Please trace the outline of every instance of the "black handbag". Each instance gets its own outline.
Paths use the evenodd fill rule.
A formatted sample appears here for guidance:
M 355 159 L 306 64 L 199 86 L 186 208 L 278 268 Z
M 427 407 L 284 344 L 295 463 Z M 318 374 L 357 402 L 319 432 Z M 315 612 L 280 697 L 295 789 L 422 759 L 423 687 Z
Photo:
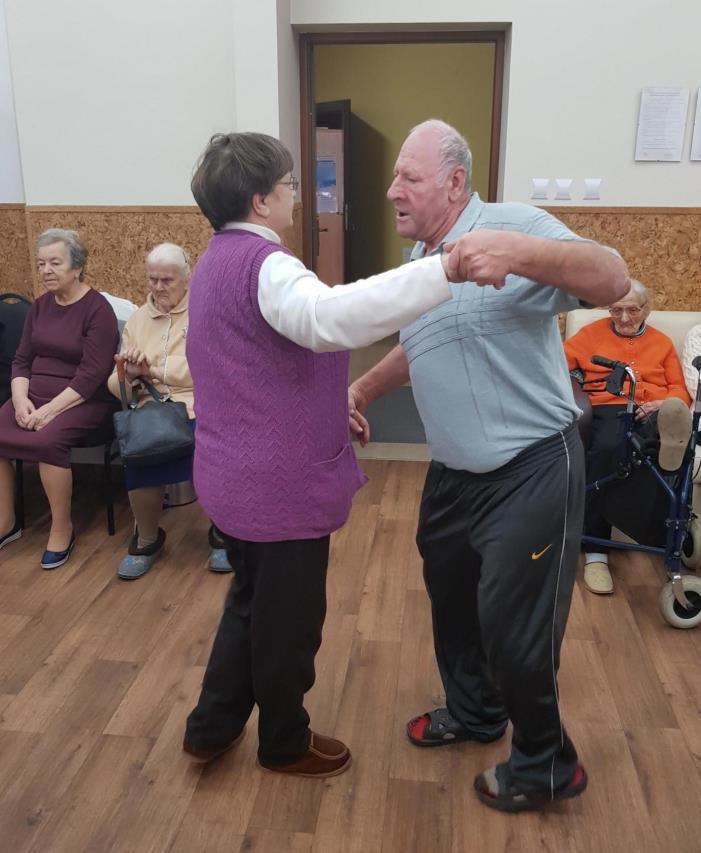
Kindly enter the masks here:
M 127 401 L 124 365 L 124 358 L 116 358 L 122 409 L 113 415 L 115 432 L 123 462 L 132 467 L 148 467 L 173 461 L 191 454 L 194 448 L 194 437 L 186 405 L 159 393 L 152 383 L 143 377 L 139 379 L 153 399 L 137 409 L 132 395 L 132 403 Z

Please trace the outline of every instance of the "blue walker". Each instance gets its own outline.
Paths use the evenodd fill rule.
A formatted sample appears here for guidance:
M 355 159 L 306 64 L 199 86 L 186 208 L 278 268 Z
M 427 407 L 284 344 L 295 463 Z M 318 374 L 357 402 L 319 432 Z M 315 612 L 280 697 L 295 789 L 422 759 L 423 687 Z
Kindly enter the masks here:
M 654 546 L 588 536 L 582 536 L 582 544 L 589 550 L 594 551 L 598 548 L 639 551 L 662 556 L 668 579 L 660 591 L 658 606 L 665 621 L 675 628 L 688 629 L 701 625 L 701 578 L 695 575 L 681 573 L 681 567 L 695 568 L 701 561 L 701 542 L 694 542 L 691 523 L 695 516 L 691 509 L 692 481 L 701 412 L 701 356 L 694 358 L 693 367 L 700 372 L 693 410 L 691 435 L 679 471 L 675 473 L 673 485 L 667 472 L 661 472 L 655 461 L 634 430 L 636 381 L 634 371 L 625 363 L 595 355 L 590 359 L 593 363 L 611 370 L 606 378 L 580 382 L 585 392 L 587 385 L 606 383 L 607 392 L 626 399 L 626 408 L 622 415 L 627 450 L 615 471 L 586 485 L 587 492 L 598 490 L 613 482 L 628 478 L 639 468 L 645 466 L 667 498 L 664 546 Z

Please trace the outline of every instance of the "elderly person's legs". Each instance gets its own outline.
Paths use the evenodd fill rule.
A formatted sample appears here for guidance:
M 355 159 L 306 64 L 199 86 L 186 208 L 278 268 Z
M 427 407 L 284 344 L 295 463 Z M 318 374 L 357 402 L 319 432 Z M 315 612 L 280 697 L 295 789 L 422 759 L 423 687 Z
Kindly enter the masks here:
M 440 572 L 426 572 L 433 610 L 436 652 L 451 714 L 445 719 L 429 720 L 434 729 L 422 744 L 498 737 L 506 721 L 504 706 L 515 728 L 509 760 L 479 776 L 476 785 L 479 798 L 495 807 L 509 809 L 532 808 L 546 800 L 575 795 L 586 785 L 586 777 L 560 719 L 557 680 L 560 647 L 567 619 L 577 566 L 582 523 L 584 474 L 583 455 L 576 426 L 527 448 L 503 468 L 481 475 L 444 468 L 432 486 L 427 478 L 418 542 L 425 556 L 430 556 L 431 543 L 443 527 L 447 541 L 463 530 L 462 567 L 465 576 L 454 590 L 454 598 L 462 600 L 460 613 L 445 594 L 439 600 Z M 432 492 L 433 520 L 424 512 L 428 491 Z M 439 737 L 445 729 L 450 737 Z
M 586 455 L 586 478 L 588 484 L 614 473 L 619 462 L 625 454 L 625 434 L 622 417 L 626 406 L 616 405 L 593 406 L 590 445 Z M 584 582 L 587 589 L 597 594 L 609 594 L 613 592 L 613 581 L 608 565 L 608 550 L 605 546 L 598 547 L 591 544 L 585 554 Z M 612 531 L 611 525 L 604 513 L 604 490 L 593 489 L 587 492 L 584 525 L 584 533 L 589 536 L 605 539 L 610 539 Z
M 477 796 L 489 805 L 507 810 L 534 807 L 541 801 L 577 795 L 586 787 L 586 776 L 561 721 L 557 680 L 560 652 L 577 569 L 584 498 L 584 459 L 578 436 L 573 428 L 529 447 L 499 471 L 487 476 L 472 489 L 472 545 L 483 559 L 477 600 L 483 642 L 491 673 L 500 690 L 513 725 L 512 749 L 508 761 L 479 776 L 476 781 Z
M 267 769 L 283 773 L 321 777 L 339 774 L 350 765 L 350 753 L 342 742 L 311 732 L 303 698 L 315 680 L 314 659 L 319 647 L 326 610 L 326 577 L 330 538 L 265 542 L 242 541 L 223 535 L 228 549 L 237 566 L 207 667 L 199 700 L 188 718 L 183 749 L 200 760 L 210 760 L 235 745 L 255 704 L 259 705 L 259 763 Z
M 667 512 L 667 500 L 650 472 L 634 468 L 624 480 L 615 480 L 599 489 L 592 489 L 587 493 L 584 526 L 585 535 L 610 540 L 613 525 L 641 543 L 662 545 L 665 534 L 663 522 Z M 631 449 L 626 439 L 623 416 L 626 407 L 617 405 L 601 405 L 593 407 L 591 443 L 586 455 L 586 471 L 588 484 L 615 473 L 619 464 L 626 460 Z M 679 467 L 689 438 L 691 415 L 684 403 L 676 398 L 666 400 L 660 412 L 671 413 L 671 417 L 662 418 L 662 432 L 666 440 L 666 455 L 660 452 L 660 462 L 666 462 L 672 470 Z M 613 580 L 608 564 L 608 548 L 588 544 L 585 556 L 584 581 L 586 588 L 597 594 L 609 594 L 613 592 Z M 661 422 L 657 412 L 635 422 L 634 431 L 640 446 L 653 458 L 659 442 L 658 427 Z
M 51 527 L 47 546 L 47 550 L 60 553 L 69 547 L 73 531 L 71 517 L 72 479 L 72 473 L 70 468 L 64 468 L 44 463 L 39 463 L 39 475 L 50 506 L 51 514 Z
M 497 776 L 521 792 L 554 799 L 564 794 L 578 770 L 577 752 L 565 732 L 560 715 L 557 677 L 562 639 L 565 630 L 577 568 L 583 504 L 584 466 L 577 436 L 568 435 L 566 450 L 559 434 L 528 449 L 508 465 L 509 477 L 489 485 L 481 498 L 498 499 L 499 513 L 478 520 L 471 540 L 483 559 L 479 593 L 479 615 L 485 649 L 494 679 L 499 686 L 514 727 L 511 756 Z M 477 507 L 481 496 L 473 496 Z
M 431 603 L 435 655 L 445 694 L 446 706 L 424 713 L 408 722 L 407 736 L 416 746 L 438 746 L 465 740 L 488 742 L 502 736 L 508 722 L 508 715 L 498 691 L 492 681 L 484 651 L 477 609 L 477 591 L 480 578 L 480 558 L 469 545 L 471 524 L 469 504 L 469 490 L 465 489 L 463 472 L 456 472 L 435 461 L 430 465 L 423 491 L 416 542 L 423 559 L 424 579 Z
M 15 525 L 14 498 L 14 487 L 15 477 L 13 464 L 8 459 L 0 459 L 0 547 L 19 537 L 16 535 Z
M 129 489 L 129 498 L 135 520 L 135 531 L 129 543 L 127 555 L 120 561 L 117 572 L 119 577 L 126 580 L 132 580 L 146 574 L 161 554 L 166 537 L 165 531 L 157 525 L 162 509 L 164 489 L 162 485 Z
M 157 542 L 159 530 L 158 523 L 162 510 L 164 490 L 164 486 L 153 486 L 130 490 L 128 494 L 130 503 L 135 519 L 137 538 L 137 548 L 144 549 Z

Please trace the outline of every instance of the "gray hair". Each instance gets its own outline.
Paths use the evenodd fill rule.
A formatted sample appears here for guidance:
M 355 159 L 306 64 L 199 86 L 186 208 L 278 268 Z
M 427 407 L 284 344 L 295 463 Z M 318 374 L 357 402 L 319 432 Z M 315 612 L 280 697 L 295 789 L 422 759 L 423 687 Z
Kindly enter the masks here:
M 190 261 L 188 256 L 184 249 L 176 244 L 168 243 L 161 243 L 153 248 L 147 255 L 145 261 L 146 265 L 157 264 L 167 264 L 175 266 L 180 270 L 182 277 L 189 278 L 190 274 Z
M 634 293 L 638 297 L 641 307 L 647 304 L 650 300 L 650 295 L 648 289 L 639 281 L 631 278 L 630 283 L 630 292 Z
M 440 149 L 440 163 L 437 178 L 438 182 L 442 183 L 451 169 L 461 167 L 465 170 L 466 178 L 465 183 L 466 191 L 470 191 L 472 172 L 472 154 L 467 140 L 452 126 L 440 119 L 429 119 L 417 125 L 410 130 L 409 136 L 418 131 L 429 130 L 434 130 L 438 134 Z
M 76 231 L 56 228 L 52 228 L 43 231 L 38 237 L 36 242 L 37 248 L 44 247 L 59 242 L 63 243 L 68 249 L 70 262 L 72 269 L 81 269 L 79 280 L 83 282 L 88 255 L 88 251 Z

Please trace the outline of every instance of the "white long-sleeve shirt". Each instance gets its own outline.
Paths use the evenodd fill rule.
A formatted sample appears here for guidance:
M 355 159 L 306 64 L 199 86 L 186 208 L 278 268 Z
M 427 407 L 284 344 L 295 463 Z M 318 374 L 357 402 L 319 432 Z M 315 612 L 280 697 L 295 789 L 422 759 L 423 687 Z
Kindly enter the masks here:
M 365 346 L 387 336 L 436 306 L 450 300 L 451 292 L 439 256 L 432 256 L 356 282 L 329 287 L 295 257 L 281 251 L 271 253 L 262 264 L 258 284 L 258 302 L 263 317 L 278 333 L 300 345 L 317 352 L 344 350 Z M 248 230 L 277 243 L 281 242 L 279 236 L 271 229 L 248 222 L 231 222 L 224 228 Z

